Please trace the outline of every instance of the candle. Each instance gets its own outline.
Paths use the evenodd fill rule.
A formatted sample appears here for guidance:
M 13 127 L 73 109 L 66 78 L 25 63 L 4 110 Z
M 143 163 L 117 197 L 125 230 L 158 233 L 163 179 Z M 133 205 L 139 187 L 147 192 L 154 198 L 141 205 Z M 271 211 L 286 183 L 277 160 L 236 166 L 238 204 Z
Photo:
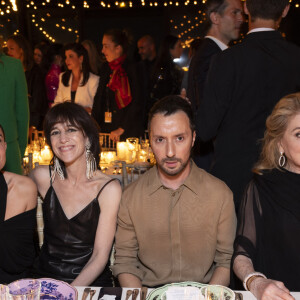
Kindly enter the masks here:
M 129 159 L 129 154 L 128 143 L 126 142 L 117 142 L 117 154 L 118 160 L 125 161 Z
M 42 161 L 40 162 L 47 164 L 49 164 L 52 158 L 52 153 L 49 146 L 48 145 L 44 145 L 46 146 L 41 150 L 41 157 Z

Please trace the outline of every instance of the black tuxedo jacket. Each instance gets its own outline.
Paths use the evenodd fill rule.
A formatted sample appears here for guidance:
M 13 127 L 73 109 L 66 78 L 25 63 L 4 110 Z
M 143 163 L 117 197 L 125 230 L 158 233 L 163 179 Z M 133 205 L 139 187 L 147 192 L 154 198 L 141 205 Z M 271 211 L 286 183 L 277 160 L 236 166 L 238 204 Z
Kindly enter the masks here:
M 188 81 L 187 96 L 191 103 L 195 112 L 203 95 L 204 85 L 212 58 L 216 54 L 222 51 L 218 45 L 210 38 L 205 38 L 200 46 L 197 50 L 190 63 L 188 74 Z
M 274 106 L 283 96 L 300 90 L 300 48 L 284 40 L 278 31 L 266 31 L 248 34 L 242 43 L 224 51 L 215 57 L 211 64 L 205 87 L 203 100 L 200 104 L 196 122 L 197 126 L 197 133 L 204 141 L 215 137 L 215 163 L 212 170 L 213 174 L 224 181 L 233 191 L 237 208 L 246 185 L 252 176 L 251 170 L 254 164 L 258 159 L 260 148 L 259 140 L 263 138 L 266 118 L 271 112 Z

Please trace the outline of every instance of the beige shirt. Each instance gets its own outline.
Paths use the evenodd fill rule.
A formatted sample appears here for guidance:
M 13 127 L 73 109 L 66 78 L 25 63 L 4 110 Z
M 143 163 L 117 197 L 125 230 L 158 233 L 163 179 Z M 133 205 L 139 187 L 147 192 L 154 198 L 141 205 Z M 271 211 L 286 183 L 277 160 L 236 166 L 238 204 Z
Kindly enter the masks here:
M 220 266 L 230 268 L 230 262 L 233 251 L 233 244 L 236 228 L 236 219 L 232 193 L 228 187 L 223 182 L 202 170 L 192 163 L 191 171 L 184 183 L 176 191 L 163 186 L 159 179 L 156 166 L 152 168 L 124 191 L 118 216 L 118 226 L 115 246 L 116 252 L 113 273 L 116 277 L 119 273 L 130 273 L 141 279 L 143 285 L 153 286 L 182 281 L 193 281 L 208 283 L 215 268 Z

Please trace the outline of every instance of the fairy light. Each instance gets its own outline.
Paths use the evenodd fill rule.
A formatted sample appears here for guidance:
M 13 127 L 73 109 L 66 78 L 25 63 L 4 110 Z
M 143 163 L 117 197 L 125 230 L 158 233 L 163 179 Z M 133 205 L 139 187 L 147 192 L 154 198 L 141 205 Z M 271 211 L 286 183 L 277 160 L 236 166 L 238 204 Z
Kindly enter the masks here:
M 18 9 L 16 3 L 16 1 L 14 0 L 10 0 L 10 3 L 11 1 L 13 11 L 17 11 Z

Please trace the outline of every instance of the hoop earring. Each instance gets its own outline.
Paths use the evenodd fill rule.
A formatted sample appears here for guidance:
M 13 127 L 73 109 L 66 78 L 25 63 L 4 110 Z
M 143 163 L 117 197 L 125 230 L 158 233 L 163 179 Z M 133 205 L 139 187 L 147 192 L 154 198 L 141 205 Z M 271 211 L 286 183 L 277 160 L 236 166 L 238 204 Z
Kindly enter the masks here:
M 285 163 L 286 163 L 286 159 L 284 153 L 285 152 L 280 152 L 280 156 L 278 162 L 280 167 L 284 167 Z
M 91 145 L 90 145 L 89 141 L 86 146 L 86 175 L 87 179 L 91 179 L 94 175 L 95 171 L 97 170 L 97 166 L 95 158 L 93 154 L 90 150 Z
M 51 178 L 52 181 L 54 181 L 55 176 L 56 172 L 59 176 L 61 180 L 65 180 L 64 173 L 60 164 L 59 159 L 55 156 L 53 160 L 54 160 L 53 168 L 53 172 Z

